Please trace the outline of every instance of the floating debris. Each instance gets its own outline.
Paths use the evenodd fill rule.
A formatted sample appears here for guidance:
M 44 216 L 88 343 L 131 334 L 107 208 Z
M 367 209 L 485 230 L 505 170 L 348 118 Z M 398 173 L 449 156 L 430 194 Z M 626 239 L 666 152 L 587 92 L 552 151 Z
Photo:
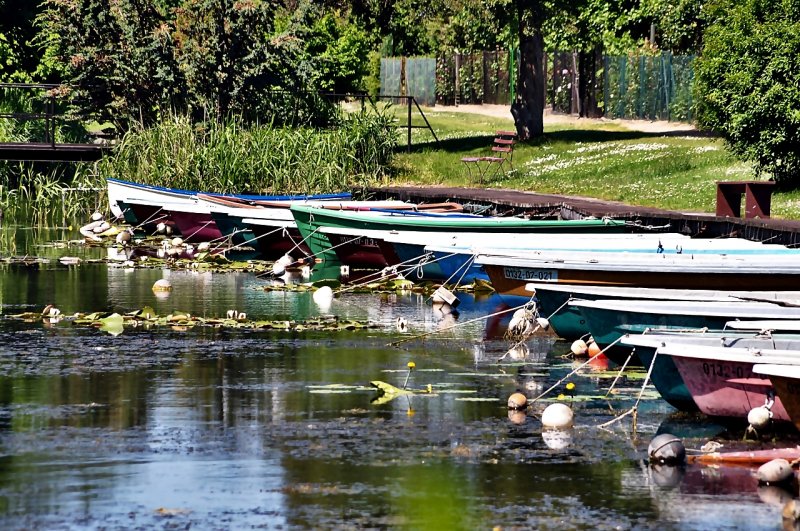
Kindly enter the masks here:
M 350 319 L 340 319 L 334 315 L 301 321 L 273 320 L 251 320 L 242 312 L 228 318 L 208 318 L 193 316 L 187 313 L 178 312 L 164 316 L 157 316 L 151 307 L 146 307 L 123 315 L 108 312 L 78 313 L 65 317 L 56 309 L 48 307 L 44 313 L 30 312 L 12 315 L 5 317 L 28 322 L 52 322 L 56 320 L 79 326 L 93 327 L 117 335 L 123 332 L 126 327 L 168 327 L 180 331 L 185 331 L 195 326 L 202 326 L 218 328 L 232 328 L 248 330 L 274 330 L 298 332 L 309 331 L 349 331 L 378 328 L 378 325 L 369 322 Z M 52 311 L 59 312 L 51 315 Z

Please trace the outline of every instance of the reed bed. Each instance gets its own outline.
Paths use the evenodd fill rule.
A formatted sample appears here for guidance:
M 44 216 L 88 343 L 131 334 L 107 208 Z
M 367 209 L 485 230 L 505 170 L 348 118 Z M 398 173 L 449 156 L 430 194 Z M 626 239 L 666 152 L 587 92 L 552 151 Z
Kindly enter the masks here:
M 0 172 L 0 209 L 4 223 L 24 225 L 34 227 L 64 225 L 87 220 L 94 210 L 106 211 L 107 207 L 107 195 L 105 191 L 105 180 L 100 178 L 90 165 L 82 164 L 75 166 L 60 165 L 44 170 L 35 164 L 25 163 L 12 164 L 4 163 Z
M 175 116 L 154 127 L 131 130 L 122 138 L 113 155 L 100 162 L 98 169 L 100 174 L 141 183 L 225 193 L 325 193 L 381 183 L 386 177 L 397 141 L 397 134 L 391 117 L 385 114 L 361 112 L 345 116 L 336 128 L 327 129 L 275 127 L 270 125 L 243 126 L 238 121 L 194 123 L 187 117 Z

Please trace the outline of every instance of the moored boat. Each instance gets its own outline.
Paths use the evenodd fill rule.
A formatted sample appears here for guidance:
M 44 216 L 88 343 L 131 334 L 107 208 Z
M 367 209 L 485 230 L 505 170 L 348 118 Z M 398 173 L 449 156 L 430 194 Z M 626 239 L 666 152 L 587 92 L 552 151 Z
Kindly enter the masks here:
M 785 365 L 800 365 L 800 351 L 792 350 L 753 349 L 730 347 L 712 347 L 687 344 L 668 344 L 658 348 L 657 355 L 671 356 L 682 378 L 699 409 L 707 415 L 718 417 L 731 417 L 745 419 L 752 409 L 769 403 L 773 420 L 790 422 L 790 416 L 784 407 L 769 378 L 753 373 L 753 366 L 762 363 Z
M 763 376 L 768 377 L 775 388 L 788 415 L 797 428 L 800 429 L 800 365 L 780 365 L 769 363 L 759 363 L 753 366 L 753 373 Z
M 464 232 L 504 233 L 515 232 L 524 233 L 539 232 L 562 233 L 589 232 L 624 232 L 627 228 L 626 222 L 611 220 L 529 220 L 514 218 L 485 217 L 457 214 L 386 212 L 359 212 L 329 211 L 321 209 L 298 206 L 293 206 L 292 211 L 298 228 L 316 257 L 322 260 L 337 263 L 336 253 L 331 250 L 332 244 L 325 234 L 320 231 L 322 226 L 374 230 L 405 230 L 421 232 L 445 233 Z

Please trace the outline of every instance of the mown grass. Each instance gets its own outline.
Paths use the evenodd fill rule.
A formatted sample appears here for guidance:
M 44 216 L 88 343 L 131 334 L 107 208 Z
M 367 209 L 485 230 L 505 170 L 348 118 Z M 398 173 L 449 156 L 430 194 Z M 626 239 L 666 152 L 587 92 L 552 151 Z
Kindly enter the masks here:
M 596 198 L 678 211 L 713 213 L 716 207 L 716 181 L 753 179 L 752 166 L 735 158 L 720 139 L 690 131 L 671 131 L 665 134 L 635 131 L 612 121 L 586 120 L 576 123 L 546 123 L 544 138 L 516 145 L 513 157 L 514 169 L 484 182 L 483 186 Z M 489 154 L 495 130 L 514 128 L 511 120 L 457 112 L 430 111 L 425 113 L 440 141 L 435 143 L 429 131 L 419 129 L 414 131 L 411 153 L 401 152 L 395 159 L 395 183 L 458 186 L 481 186 L 467 172 L 460 158 Z M 773 196 L 772 216 L 800 220 L 800 191 L 776 191 Z

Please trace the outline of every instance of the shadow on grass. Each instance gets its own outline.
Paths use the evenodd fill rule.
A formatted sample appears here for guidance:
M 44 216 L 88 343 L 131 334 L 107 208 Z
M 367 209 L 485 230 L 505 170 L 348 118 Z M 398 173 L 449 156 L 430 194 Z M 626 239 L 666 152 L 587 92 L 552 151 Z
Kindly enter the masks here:
M 695 131 L 678 130 L 663 132 L 620 131 L 612 131 L 585 129 L 570 129 L 548 132 L 542 136 L 525 142 L 526 145 L 535 146 L 556 142 L 563 143 L 602 143 L 620 141 L 649 139 L 662 137 L 685 136 L 710 136 L 706 133 Z M 472 137 L 442 140 L 438 142 L 432 140 L 412 145 L 410 152 L 414 153 L 432 149 L 453 153 L 461 153 L 479 149 L 486 149 L 490 148 L 494 139 L 494 135 L 481 135 Z M 397 147 L 397 151 L 406 151 L 407 147 L 403 145 Z

